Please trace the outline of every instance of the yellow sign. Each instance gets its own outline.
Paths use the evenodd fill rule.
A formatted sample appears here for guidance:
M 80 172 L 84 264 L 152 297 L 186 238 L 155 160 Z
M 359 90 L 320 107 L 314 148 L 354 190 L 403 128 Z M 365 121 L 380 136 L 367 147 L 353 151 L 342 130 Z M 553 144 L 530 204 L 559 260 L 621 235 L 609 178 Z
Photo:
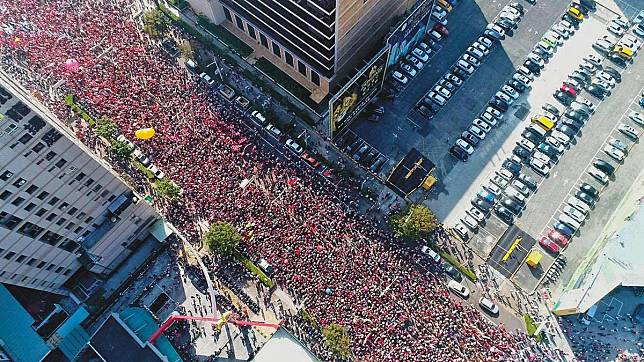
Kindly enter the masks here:
M 517 238 L 512 244 L 502 259 L 503 262 L 507 261 L 514 250 L 521 242 L 522 240 L 522 238 Z

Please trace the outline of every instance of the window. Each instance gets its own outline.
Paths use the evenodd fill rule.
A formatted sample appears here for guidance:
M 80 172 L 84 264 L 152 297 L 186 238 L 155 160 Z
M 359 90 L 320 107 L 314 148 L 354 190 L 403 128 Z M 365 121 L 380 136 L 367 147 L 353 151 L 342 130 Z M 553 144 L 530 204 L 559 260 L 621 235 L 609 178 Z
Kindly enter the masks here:
M 54 264 L 49 264 L 46 269 L 47 271 L 51 271 L 55 266 Z
M 73 252 L 78 248 L 81 246 L 76 242 L 68 239 L 67 238 L 64 242 L 59 245 L 59 247 L 69 252 Z
M 78 234 L 82 229 L 82 227 L 78 226 L 80 227 L 77 227 L 74 231 L 74 233 Z
M 33 137 L 31 134 L 27 133 L 25 133 L 20 137 L 18 141 L 23 144 L 25 144 L 29 142 Z
M 298 61 L 298 70 L 302 75 L 306 76 L 306 65 L 300 61 Z
M 268 41 L 265 35 L 261 33 L 260 34 L 260 42 L 264 47 L 268 48 Z
M 17 188 L 19 188 L 23 186 L 26 182 L 26 180 L 22 178 L 19 178 L 18 180 L 13 183 L 13 185 Z
M 60 199 L 54 196 L 55 197 L 53 197 L 49 200 L 48 204 L 53 206 L 54 205 L 59 201 L 60 201 Z
M 29 211 L 33 210 L 36 206 L 37 205 L 33 203 L 29 203 L 24 209 L 27 211 Z
M 92 232 L 88 230 L 87 230 L 81 235 L 84 237 L 90 236 L 88 235 Z
M 63 217 L 62 217 L 55 223 L 59 226 L 63 225 L 67 220 L 68 219 L 66 219 Z
M 64 269 L 63 267 L 58 267 L 55 272 L 60 274 Z
M 13 176 L 13 174 L 12 172 L 7 170 L 8 171 L 6 171 L 0 175 L 0 179 L 4 181 L 6 181 Z
M 90 178 L 85 182 L 84 186 L 88 187 L 95 181 L 91 178 Z
M 43 261 L 41 261 L 36 267 L 40 269 L 42 269 L 47 263 Z
M 10 230 L 13 230 L 19 223 L 23 221 L 24 220 L 20 218 L 13 215 L 11 215 L 5 212 L 0 212 L 0 226 L 4 227 Z
M 35 258 L 31 258 L 27 264 L 31 266 L 37 262 L 38 260 Z
M 87 214 L 84 212 L 80 212 L 76 217 L 77 219 L 82 220 Z
M 34 224 L 29 222 L 25 222 L 22 227 L 19 228 L 17 232 L 29 237 L 34 238 L 36 238 L 44 229 Z
M 22 197 L 16 197 L 18 198 L 14 199 L 11 203 L 16 206 L 19 206 L 26 200 Z
M 108 202 L 112 202 L 116 197 L 116 196 L 112 194 L 108 199 Z
M 72 207 L 67 213 L 70 215 L 76 214 L 75 213 L 79 210 L 76 207 Z
M 66 276 L 70 274 L 72 270 L 70 269 L 66 269 L 64 273 L 62 273 Z
M 16 254 L 15 252 L 11 251 L 5 255 L 4 258 L 8 260 L 9 260 L 15 256 Z
M 291 66 L 294 66 L 294 61 L 293 56 L 288 52 L 286 51 L 284 52 L 286 63 Z
M 37 197 L 38 199 L 43 200 L 48 196 L 49 196 L 49 193 L 45 191 L 42 191 Z
M 98 192 L 102 187 L 102 185 L 98 184 L 93 188 L 94 193 L 95 192 Z
M 311 81 L 315 84 L 319 86 L 320 84 L 320 79 L 319 75 L 316 72 L 312 71 L 311 72 Z
M 58 215 L 55 213 L 51 213 L 51 215 L 50 213 L 46 219 L 48 221 L 53 221 Z
M 64 211 L 69 205 L 67 202 L 63 202 L 59 207 L 59 209 Z
M 237 26 L 240 30 L 244 31 L 243 21 L 239 16 L 235 15 L 235 21 Z
M 279 58 L 281 58 L 281 49 L 279 45 L 277 43 L 273 42 L 272 42 L 272 50 L 273 54 L 277 56 Z
M 16 262 L 20 262 L 19 263 L 26 259 L 28 257 L 24 255 L 20 255 L 16 260 Z
M 36 213 L 35 215 L 39 217 L 42 217 L 48 210 L 44 208 L 40 208 Z
M 101 192 L 100 197 L 104 198 L 108 195 L 109 191 L 110 190 L 103 190 L 105 191 Z
M 254 27 L 247 23 L 246 26 L 248 31 L 248 35 L 254 39 L 257 40 L 257 37 L 256 32 Z
M 32 151 L 39 153 L 43 148 L 44 150 L 45 146 L 43 143 L 39 142 L 32 147 Z
M 7 190 L 5 190 L 1 193 L 0 194 L 0 198 L 1 200 L 5 200 L 9 198 L 12 194 L 13 193 Z
M 85 223 L 89 224 L 91 222 L 95 219 L 94 218 L 90 216 L 90 218 L 89 216 L 86 220 L 85 218 Z
M 53 245 L 55 245 L 64 237 L 56 233 L 50 232 L 52 231 L 48 231 L 39 239 L 42 241 L 48 244 Z
M 31 185 L 24 191 L 29 194 L 33 194 L 38 188 L 38 187 L 34 185 Z
M 228 20 L 232 22 L 232 17 L 230 11 L 230 10 L 225 7 L 223 7 L 224 12 L 225 16 Z
M 56 162 L 55 166 L 59 168 L 65 167 L 63 166 L 68 162 L 65 159 L 61 158 L 60 160 Z
M 45 155 L 45 159 L 48 161 L 51 161 L 57 154 L 57 153 L 53 151 L 49 151 L 51 152 L 48 152 L 46 156 Z
M 82 172 L 81 172 L 74 178 L 78 181 L 81 181 L 86 175 Z
M 71 222 L 65 227 L 67 230 L 71 230 L 75 225 L 75 223 Z

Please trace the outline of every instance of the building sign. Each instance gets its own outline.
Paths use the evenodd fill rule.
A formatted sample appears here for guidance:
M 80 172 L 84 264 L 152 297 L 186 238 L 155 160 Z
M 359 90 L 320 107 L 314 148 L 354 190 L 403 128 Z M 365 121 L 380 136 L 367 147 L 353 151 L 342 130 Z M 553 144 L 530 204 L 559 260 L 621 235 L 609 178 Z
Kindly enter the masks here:
M 353 120 L 375 96 L 382 87 L 386 71 L 389 48 L 387 47 L 376 54 L 369 63 L 360 70 L 329 102 L 329 119 L 330 135 L 332 139 Z
M 387 39 L 387 43 L 391 48 L 391 52 L 388 61 L 388 65 L 390 66 L 396 63 L 403 57 L 409 53 L 415 45 L 421 41 L 426 33 L 429 25 L 432 6 L 435 0 L 426 0 L 418 5 L 409 15 L 405 20 L 401 22 L 395 30 L 391 33 Z

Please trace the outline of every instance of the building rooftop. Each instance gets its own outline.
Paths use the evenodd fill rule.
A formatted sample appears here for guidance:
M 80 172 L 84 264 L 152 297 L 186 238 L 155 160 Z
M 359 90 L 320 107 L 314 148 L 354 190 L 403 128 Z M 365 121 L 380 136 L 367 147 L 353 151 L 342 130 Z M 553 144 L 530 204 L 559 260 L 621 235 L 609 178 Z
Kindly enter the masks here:
M 286 361 L 311 362 L 319 362 L 319 360 L 294 337 L 282 328 L 281 327 L 259 351 L 251 361 L 252 362 L 263 362 Z

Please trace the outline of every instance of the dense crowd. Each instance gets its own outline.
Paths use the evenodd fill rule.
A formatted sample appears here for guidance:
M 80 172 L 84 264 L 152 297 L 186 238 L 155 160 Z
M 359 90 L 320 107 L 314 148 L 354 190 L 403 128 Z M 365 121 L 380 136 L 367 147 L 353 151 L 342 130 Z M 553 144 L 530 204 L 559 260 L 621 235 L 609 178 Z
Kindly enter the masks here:
M 21 81 L 25 88 L 45 94 L 45 102 L 62 120 L 69 121 L 72 115 L 60 98 L 49 98 L 49 88 L 56 85 L 58 94 L 70 93 L 90 109 L 115 121 L 122 133 L 133 140 L 136 129 L 154 127 L 157 135 L 149 141 L 137 141 L 137 146 L 184 191 L 179 201 L 165 207 L 164 213 L 190 240 L 198 241 L 202 233 L 199 222 L 223 220 L 237 226 L 244 236 L 243 252 L 268 260 L 276 269 L 275 279 L 305 303 L 321 324 L 340 323 L 349 330 L 353 354 L 361 360 L 376 361 L 401 360 L 410 361 L 527 360 L 526 337 L 492 325 L 472 307 L 453 302 L 437 276 L 416 267 L 416 252 L 396 247 L 391 236 L 348 207 L 352 200 L 348 189 L 331 186 L 313 171 L 256 146 L 258 141 L 240 125 L 241 114 L 154 45 L 131 18 L 129 2 L 118 0 L 21 0 L 0 2 L 0 55 L 3 69 Z M 74 73 L 64 68 L 65 60 L 77 59 L 82 68 Z M 240 183 L 254 175 L 257 179 L 243 190 Z

